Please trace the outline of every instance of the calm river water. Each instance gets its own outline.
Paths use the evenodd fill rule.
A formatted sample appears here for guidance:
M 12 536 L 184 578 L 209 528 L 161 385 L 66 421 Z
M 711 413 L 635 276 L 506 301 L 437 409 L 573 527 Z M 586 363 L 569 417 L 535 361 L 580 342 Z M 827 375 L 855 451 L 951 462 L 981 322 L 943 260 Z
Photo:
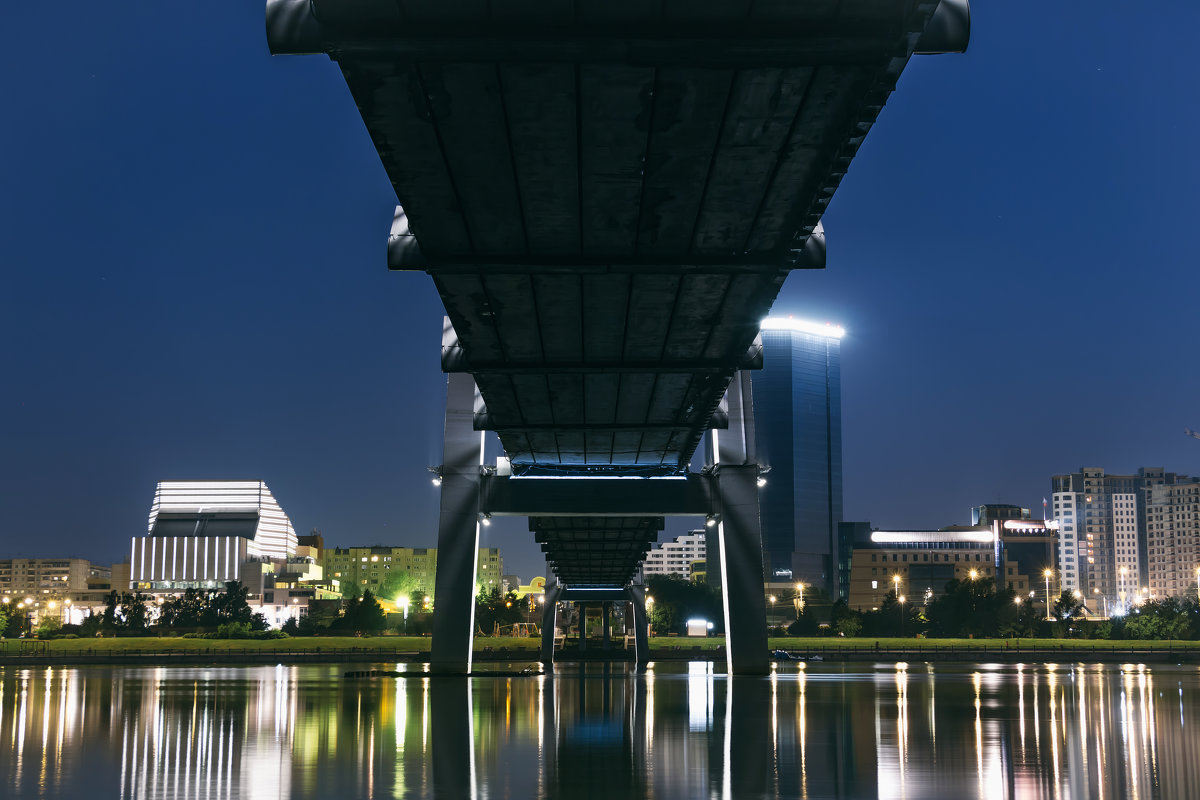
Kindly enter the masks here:
M 0 668 L 0 797 L 7 798 L 522 798 L 1019 798 L 1200 798 L 1200 668 L 1175 666 L 870 664 L 781 665 L 772 678 L 729 680 L 709 663 L 659 663 L 642 676 L 617 665 L 560 666 L 555 677 L 407 678 L 342 679 L 342 666 Z

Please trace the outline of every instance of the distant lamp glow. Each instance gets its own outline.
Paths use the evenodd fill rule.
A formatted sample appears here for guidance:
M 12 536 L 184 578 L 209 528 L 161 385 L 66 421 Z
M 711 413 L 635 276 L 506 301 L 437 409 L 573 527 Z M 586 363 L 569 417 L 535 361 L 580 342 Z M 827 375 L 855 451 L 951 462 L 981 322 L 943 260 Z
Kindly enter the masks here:
M 718 516 L 715 514 L 710 514 L 706 516 L 705 525 L 706 527 L 711 528 L 715 527 L 718 522 Z
M 486 512 L 479 515 L 479 519 L 480 523 L 484 526 L 490 526 L 491 522 L 491 514 Z
M 973 580 L 977 579 L 979 574 L 976 569 L 971 569 L 968 574 L 969 578 Z
M 762 488 L 767 485 L 767 481 L 765 477 L 759 476 L 756 480 L 756 484 L 758 488 Z
M 431 479 L 432 486 L 436 487 L 440 487 L 442 482 L 441 476 L 436 476 Z
M 1019 606 L 1022 602 L 1022 598 L 1020 596 L 1016 596 L 1015 598 L 1014 596 L 1014 603 Z

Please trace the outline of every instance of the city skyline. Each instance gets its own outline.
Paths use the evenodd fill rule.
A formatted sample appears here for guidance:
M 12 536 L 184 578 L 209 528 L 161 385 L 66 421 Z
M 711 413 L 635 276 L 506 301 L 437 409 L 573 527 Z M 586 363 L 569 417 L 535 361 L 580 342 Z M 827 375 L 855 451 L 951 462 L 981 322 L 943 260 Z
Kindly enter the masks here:
M 262 41 L 262 7 L 78 9 L 64 25 L 47 6 L 16 9 L 12 24 L 26 33 L 7 48 L 3 84 L 15 124 L 0 132 L 6 152 L 0 233 L 8 290 L 0 298 L 5 376 L 0 537 L 15 551 L 32 532 L 67 555 L 114 561 L 141 526 L 156 481 L 175 478 L 262 478 L 303 531 L 319 527 L 332 544 L 435 544 L 437 505 L 425 467 L 439 463 L 444 379 L 437 360 L 443 309 L 426 275 L 387 273 L 384 251 L 395 198 L 335 67 L 323 59 L 271 60 Z M 1200 444 L 1182 433 L 1200 425 L 1200 375 L 1173 354 L 1187 340 L 1199 279 L 1190 268 L 1190 227 L 1200 169 L 1189 149 L 1200 133 L 1200 111 L 1176 101 L 1199 9 L 1179 7 L 1132 19 L 1119 3 L 1096 3 L 1085 15 L 1029 2 L 974 8 L 971 49 L 949 66 L 939 56 L 913 61 L 826 213 L 828 270 L 792 274 L 771 312 L 842 324 L 845 520 L 868 519 L 891 528 L 920 528 L 964 519 L 971 505 L 1002 501 L 1035 508 L 1049 491 L 1049 476 L 1094 463 L 1120 473 L 1150 464 L 1189 474 L 1200 472 Z M 517 574 L 539 574 L 537 548 L 522 521 L 493 524 L 479 544 L 501 547 Z M 679 519 L 661 535 L 666 541 L 695 525 Z M 67 486 L 73 515 L 55 516 Z

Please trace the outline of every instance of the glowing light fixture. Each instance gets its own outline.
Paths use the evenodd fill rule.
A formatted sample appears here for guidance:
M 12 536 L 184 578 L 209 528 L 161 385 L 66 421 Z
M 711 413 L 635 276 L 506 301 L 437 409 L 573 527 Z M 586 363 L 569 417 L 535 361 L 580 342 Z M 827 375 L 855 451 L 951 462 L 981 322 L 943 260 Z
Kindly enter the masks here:
M 825 336 L 840 339 L 846 334 L 844 328 L 827 323 L 822 324 L 812 321 L 796 319 L 792 317 L 769 317 L 762 320 L 760 330 L 788 330 Z

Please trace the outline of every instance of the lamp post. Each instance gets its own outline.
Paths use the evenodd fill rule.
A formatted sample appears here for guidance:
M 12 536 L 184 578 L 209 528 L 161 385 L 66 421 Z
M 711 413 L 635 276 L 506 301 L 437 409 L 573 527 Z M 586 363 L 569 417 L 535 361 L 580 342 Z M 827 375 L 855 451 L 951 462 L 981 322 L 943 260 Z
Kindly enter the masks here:
M 774 595 L 770 595 L 768 599 L 771 605 L 771 610 L 770 617 L 768 620 L 768 625 L 772 624 L 775 610 L 775 605 L 777 601 L 777 597 Z
M 804 585 L 801 581 L 796 584 L 797 598 L 797 602 L 796 606 L 797 618 L 802 613 L 804 606 L 804 593 L 803 595 Z M 1198 570 L 1198 581 L 1200 581 L 1200 570 Z M 1200 595 L 1200 591 L 1198 591 L 1198 595 Z
M 1118 569 L 1120 578 L 1119 587 L 1119 592 L 1121 611 L 1122 615 L 1127 612 L 1125 583 L 1127 572 L 1128 572 L 1127 567 L 1123 566 Z
M 1053 619 L 1051 614 L 1050 599 L 1050 579 L 1054 571 L 1048 568 L 1044 570 L 1043 574 L 1045 581 L 1046 603 L 1047 615 L 1046 619 L 1049 621 Z
M 892 577 L 893 586 L 893 590 L 897 597 L 899 596 L 899 586 L 901 578 L 899 574 L 894 574 Z
M 905 607 L 906 597 L 902 595 L 898 597 L 901 620 L 901 638 L 904 638 Z
M 407 635 L 407 621 L 410 604 L 410 599 L 407 595 L 400 597 L 399 604 L 402 610 L 403 618 L 403 627 L 404 635 Z

